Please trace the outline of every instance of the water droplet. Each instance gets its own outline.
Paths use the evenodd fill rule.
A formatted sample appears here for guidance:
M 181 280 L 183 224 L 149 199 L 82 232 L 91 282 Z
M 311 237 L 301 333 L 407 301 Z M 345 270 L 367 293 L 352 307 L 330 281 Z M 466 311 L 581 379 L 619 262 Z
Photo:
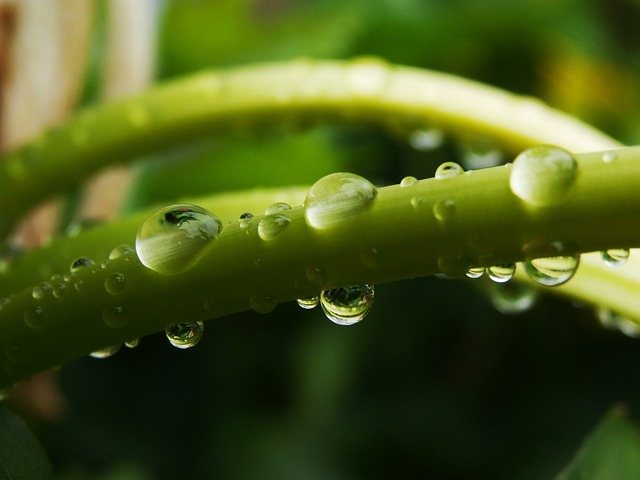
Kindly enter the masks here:
M 24 321 L 26 325 L 30 328 L 35 329 L 41 328 L 44 324 L 44 316 L 43 309 L 39 306 L 32 306 L 27 309 L 24 314 Z
M 106 291 L 112 295 L 116 295 L 124 291 L 126 284 L 126 278 L 124 274 L 120 273 L 114 273 L 109 275 L 105 279 L 104 284 Z
M 320 301 L 320 297 L 316 294 L 315 296 L 297 299 L 297 304 L 302 308 L 306 310 L 312 309 L 317 307 Z
M 195 322 L 177 324 L 169 327 L 165 330 L 167 338 L 174 347 L 181 349 L 187 349 L 196 345 L 202 338 L 204 327 L 204 323 L 200 321 Z
M 539 292 L 535 287 L 519 282 L 509 282 L 505 283 L 487 282 L 486 289 L 489 300 L 495 309 L 504 314 L 518 314 L 526 312 L 535 306 L 539 298 Z
M 239 218 L 240 220 L 245 219 L 249 219 L 254 217 L 254 215 L 252 213 L 248 212 L 241 214 Z
M 247 212 L 240 215 L 240 220 L 239 224 L 240 228 L 246 229 L 247 228 L 252 225 L 254 216 L 252 213 Z
M 265 215 L 267 215 L 279 213 L 285 211 L 291 210 L 291 206 L 288 204 L 284 202 L 276 202 L 272 204 L 265 210 Z
M 277 302 L 275 298 L 271 296 L 255 296 L 251 297 L 249 302 L 251 307 L 256 313 L 263 314 L 267 314 L 273 311 L 277 304 Z
M 124 307 L 121 306 L 105 307 L 102 313 L 103 320 L 106 325 L 111 328 L 121 328 L 128 322 L 129 318 L 128 314 Z
M 433 213 L 436 219 L 441 222 L 444 222 L 451 219 L 455 215 L 456 209 L 456 204 L 454 200 L 448 199 L 446 200 L 440 200 L 435 203 L 433 207 Z
M 467 270 L 466 275 L 468 277 L 472 279 L 476 279 L 482 277 L 485 271 L 485 267 L 472 267 Z
M 109 256 L 109 260 L 115 260 L 121 258 L 128 258 L 132 257 L 135 253 L 135 249 L 128 245 L 121 245 L 116 247 L 110 252 Z
M 41 300 L 45 298 L 52 293 L 52 285 L 47 282 L 43 282 L 34 287 L 32 291 L 32 297 L 37 300 Z
M 315 266 L 310 266 L 305 269 L 305 276 L 310 283 L 321 286 L 326 282 L 327 278 L 326 272 L 321 267 Z
M 488 277 L 495 282 L 499 283 L 503 283 L 507 282 L 513 278 L 516 269 L 516 265 L 511 263 L 507 263 L 488 267 L 486 270 Z
M 410 187 L 415 185 L 419 182 L 418 181 L 415 177 L 411 176 L 406 176 L 408 177 L 404 177 L 400 183 L 401 188 L 402 187 Z
M 410 202 L 412 206 L 412 207 L 417 208 L 421 206 L 424 202 L 423 198 L 420 196 L 415 196 L 411 198 Z
M 381 250 L 377 248 L 373 247 L 366 247 L 361 250 L 360 254 L 360 258 L 363 264 L 370 268 L 374 268 L 379 266 L 383 258 L 383 254 Z
M 350 286 L 326 290 L 321 293 L 320 300 L 324 312 L 328 319 L 339 325 L 352 325 L 359 322 L 367 315 L 371 308 L 374 300 L 374 288 L 372 285 L 364 284 L 362 285 Z
M 596 314 L 601 324 L 604 328 L 617 330 L 630 337 L 636 338 L 640 337 L 640 325 L 636 322 L 625 317 L 618 313 L 603 307 L 601 307 L 596 310 Z
M 472 170 L 482 169 L 499 165 L 504 162 L 504 153 L 498 149 L 492 146 L 488 141 L 477 140 L 462 142 L 458 147 L 460 157 L 465 168 Z
M 102 359 L 104 359 L 110 357 L 119 351 L 121 347 L 121 345 L 117 344 L 119 345 L 116 345 L 99 350 L 92 352 L 89 356 L 93 358 Z
M 76 291 L 80 291 L 84 284 L 84 281 L 82 280 L 78 280 L 74 283 L 74 287 Z
M 377 195 L 377 189 L 367 180 L 360 176 L 348 173 L 335 173 L 324 177 L 315 183 L 310 189 L 304 201 L 306 223 L 312 227 L 319 229 L 331 228 L 350 220 L 371 206 Z
M 75 260 L 74 260 L 70 266 L 70 271 L 71 273 L 75 273 L 82 270 L 84 268 L 93 265 L 94 263 L 91 259 L 82 257 Z
M 464 173 L 464 169 L 458 164 L 454 162 L 445 162 L 439 166 L 436 170 L 435 174 L 435 178 L 439 180 L 451 178 L 456 177 Z
M 612 267 L 615 267 L 623 265 L 629 257 L 630 253 L 629 249 L 609 249 L 611 250 L 604 251 L 600 253 L 602 259 L 605 264 Z
M 602 157 L 602 160 L 606 163 L 610 163 L 614 162 L 617 158 L 617 154 L 613 152 L 605 152 Z
M 261 219 L 258 225 L 258 235 L 264 240 L 272 240 L 288 227 L 291 221 L 287 216 L 279 214 L 270 214 Z
M 534 259 L 524 263 L 524 268 L 530 279 L 541 285 L 548 286 L 558 286 L 568 281 L 576 273 L 579 263 L 580 258 L 577 254 L 576 256 L 558 256 Z
M 140 342 L 140 338 L 136 338 L 126 342 L 123 344 L 128 348 L 135 348 L 139 346 Z
M 558 147 L 543 145 L 528 149 L 518 155 L 513 164 L 510 175 L 510 187 L 513 193 L 521 199 L 534 206 L 539 207 L 558 205 L 566 200 L 578 173 L 578 165 L 574 157 L 567 151 Z
M 52 292 L 54 297 L 56 298 L 60 298 L 65 294 L 66 290 L 66 286 L 64 283 L 58 282 L 53 285 Z
M 429 151 L 437 149 L 443 145 L 445 138 L 444 132 L 440 129 L 436 128 L 425 130 L 416 130 L 410 133 L 408 141 L 411 147 L 420 151 Z
M 136 239 L 136 251 L 141 262 L 150 269 L 165 275 L 172 275 L 181 273 L 192 267 L 198 261 L 221 232 L 223 227 L 222 223 L 218 217 L 202 208 L 191 204 L 175 204 L 158 209 L 147 218 L 139 229 Z

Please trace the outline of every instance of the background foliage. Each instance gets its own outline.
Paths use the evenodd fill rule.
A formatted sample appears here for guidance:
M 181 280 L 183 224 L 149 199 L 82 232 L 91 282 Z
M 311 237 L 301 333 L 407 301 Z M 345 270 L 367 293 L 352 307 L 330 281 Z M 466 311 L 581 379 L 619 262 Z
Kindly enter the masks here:
M 458 480 L 553 478 L 568 462 L 586 435 L 616 402 L 625 401 L 633 414 L 640 410 L 640 385 L 636 381 L 640 356 L 639 341 L 600 328 L 592 311 L 549 296 L 528 313 L 509 317 L 494 311 L 480 282 L 449 281 L 433 277 L 377 286 L 377 303 L 365 321 L 347 329 L 328 322 L 319 311 L 306 312 L 293 305 L 281 305 L 267 317 L 250 312 L 207 323 L 203 341 L 189 352 L 171 348 L 161 335 L 145 338 L 137 349 L 122 351 L 108 360 L 83 359 L 63 367 L 58 377 L 67 408 L 53 420 L 45 421 L 14 400 L 13 408 L 27 416 L 63 479 L 153 479 L 188 478 L 332 479 L 435 478 Z M 527 0 L 522 2 L 457 0 L 178 0 L 164 2 L 158 37 L 158 73 L 159 81 L 202 69 L 307 56 L 317 58 L 344 58 L 373 54 L 392 62 L 446 71 L 538 97 L 585 120 L 627 143 L 638 143 L 640 41 L 635 27 L 640 19 L 640 6 L 634 1 Z M 206 192 L 274 185 L 309 184 L 325 174 L 342 170 L 360 174 L 381 185 L 399 182 L 405 176 L 430 177 L 442 160 L 469 162 L 470 154 L 500 153 L 506 162 L 513 152 L 500 152 L 480 138 L 461 144 L 448 140 L 426 151 L 412 148 L 407 138 L 364 127 L 293 125 L 285 131 L 235 132 L 164 153 L 152 169 L 141 159 L 138 179 L 127 201 L 126 209 Z M 85 101 L 91 103 L 93 93 L 89 85 Z

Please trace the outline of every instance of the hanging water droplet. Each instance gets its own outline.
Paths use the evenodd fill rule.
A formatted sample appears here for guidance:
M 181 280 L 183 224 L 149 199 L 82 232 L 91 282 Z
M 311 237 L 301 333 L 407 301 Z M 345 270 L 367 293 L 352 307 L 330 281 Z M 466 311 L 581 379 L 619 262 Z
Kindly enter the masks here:
M 336 173 L 324 177 L 315 183 L 310 189 L 304 201 L 306 223 L 312 227 L 319 229 L 331 228 L 350 220 L 354 217 L 370 207 L 377 196 L 377 189 L 367 180 L 360 176 L 348 173 Z
M 630 254 L 629 249 L 610 249 L 600 253 L 602 259 L 605 264 L 612 267 L 616 267 L 625 264 Z
M 468 277 L 472 279 L 476 279 L 482 277 L 485 271 L 485 267 L 472 267 L 467 270 L 466 275 Z
M 200 321 L 195 322 L 177 324 L 169 327 L 165 330 L 167 338 L 174 347 L 181 349 L 187 349 L 196 345 L 202 338 L 204 327 L 204 323 Z
M 128 314 L 124 307 L 121 306 L 105 307 L 102 312 L 103 321 L 108 327 L 113 328 L 120 328 L 124 326 L 128 322 L 129 318 Z
M 297 299 L 297 304 L 302 308 L 306 310 L 312 309 L 317 307 L 319 303 L 320 299 L 318 295 L 315 296 Z
M 93 358 L 102 359 L 104 359 L 110 357 L 116 353 L 120 350 L 121 346 L 120 344 L 112 346 L 92 352 L 89 356 Z
M 116 295 L 124 291 L 127 283 L 126 278 L 124 274 L 118 272 L 111 274 L 106 277 L 104 282 L 105 290 L 112 295 Z
M 172 275 L 182 273 L 195 265 L 221 232 L 223 227 L 222 223 L 218 217 L 202 208 L 191 204 L 175 204 L 158 209 L 147 218 L 139 229 L 136 239 L 136 251 L 141 262 L 150 269 L 165 275 Z
M 288 204 L 284 202 L 276 202 L 267 207 L 267 208 L 264 213 L 267 215 L 279 213 L 285 211 L 291 210 L 291 206 Z
M 601 324 L 604 328 L 617 330 L 630 337 L 636 338 L 640 337 L 640 324 L 623 316 L 618 313 L 603 307 L 601 307 L 596 310 L 596 314 Z
M 110 252 L 109 256 L 109 260 L 115 260 L 121 258 L 127 259 L 131 257 L 135 254 L 135 249 L 128 245 L 121 245 L 116 247 Z
M 263 217 L 258 224 L 258 235 L 264 240 L 272 240 L 287 228 L 291 221 L 287 216 L 279 214 L 271 214 Z
M 435 150 L 443 145 L 445 138 L 445 134 L 441 129 L 435 128 L 425 130 L 415 130 L 409 134 L 409 138 L 408 139 L 410 146 L 416 150 L 425 151 Z
M 524 267 L 525 271 L 531 280 L 541 285 L 548 286 L 558 286 L 568 281 L 574 275 L 578 268 L 580 258 L 578 254 L 574 256 L 558 256 L 534 259 L 528 261 L 524 263 Z
M 451 178 L 456 177 L 464 173 L 464 169 L 458 164 L 454 162 L 445 162 L 439 166 L 436 170 L 435 174 L 435 178 L 439 180 Z
M 275 298 L 271 296 L 255 296 L 250 298 L 249 302 L 251 307 L 256 313 L 263 314 L 267 314 L 273 311 L 277 304 L 277 302 Z
M 139 346 L 140 342 L 140 338 L 136 338 L 126 342 L 123 344 L 128 348 L 135 348 Z
M 610 163 L 614 162 L 617 158 L 617 154 L 616 154 L 613 152 L 605 152 L 602 157 L 602 160 L 606 163 Z
M 52 285 L 47 282 L 43 282 L 34 287 L 32 291 L 32 297 L 37 300 L 41 300 L 49 296 L 52 292 Z
M 70 266 L 70 271 L 71 273 L 75 273 L 89 266 L 94 265 L 94 263 L 91 259 L 82 257 L 75 260 L 74 260 Z
M 451 219 L 455 215 L 456 209 L 456 204 L 454 200 L 450 199 L 437 201 L 433 206 L 433 212 L 434 216 L 438 221 L 443 222 Z
M 513 164 L 510 175 L 510 187 L 513 193 L 521 199 L 534 206 L 541 207 L 557 205 L 565 201 L 578 175 L 578 165 L 574 157 L 567 151 L 558 147 L 543 145 L 528 149 L 518 155 Z
M 419 182 L 418 181 L 415 177 L 411 176 L 406 176 L 401 180 L 400 185 L 402 187 L 410 187 L 415 185 Z
M 44 316 L 43 309 L 39 306 L 32 306 L 27 309 L 24 314 L 24 321 L 26 325 L 30 328 L 35 329 L 41 328 L 44 324 Z
M 321 293 L 320 302 L 324 312 L 328 319 L 339 325 L 352 325 L 361 321 L 367 315 L 371 308 L 374 300 L 374 288 L 372 285 L 364 284 L 362 285 L 350 286 L 326 290 Z
M 488 267 L 486 270 L 488 277 L 495 282 L 499 283 L 503 283 L 507 282 L 513 278 L 516 269 L 516 265 L 511 263 L 507 263 Z
M 491 303 L 495 309 L 504 314 L 518 314 L 526 312 L 535 306 L 539 298 L 539 294 L 535 287 L 519 282 L 509 282 L 505 283 L 487 282 L 486 287 L 486 292 Z

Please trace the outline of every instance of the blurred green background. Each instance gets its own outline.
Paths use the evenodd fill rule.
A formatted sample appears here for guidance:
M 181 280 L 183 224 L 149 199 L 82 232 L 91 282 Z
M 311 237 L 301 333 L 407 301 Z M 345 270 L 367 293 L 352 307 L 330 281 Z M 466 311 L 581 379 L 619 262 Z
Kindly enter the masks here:
M 160 479 L 193 478 L 307 480 L 377 479 L 417 479 L 480 480 L 552 478 L 569 460 L 585 436 L 616 401 L 626 402 L 638 419 L 640 408 L 640 342 L 600 327 L 592 310 L 545 296 L 533 310 L 515 317 L 496 312 L 486 298 L 482 281 L 452 281 L 431 277 L 377 286 L 376 305 L 362 324 L 342 328 L 326 320 L 321 311 L 303 311 L 295 305 L 281 305 L 267 317 L 250 312 L 206 323 L 204 340 L 189 352 L 171 348 L 162 335 L 145 338 L 137 349 L 122 351 L 108 360 L 83 359 L 64 366 L 58 378 L 68 406 L 63 416 L 53 422 L 31 421 L 63 479 Z M 158 81 L 204 69 L 297 58 L 348 58 L 361 55 L 379 56 L 391 62 L 450 72 L 538 98 L 576 115 L 626 143 L 639 142 L 640 5 L 637 1 L 611 0 L 178 0 L 163 2 L 158 37 Z M 490 143 L 462 144 L 447 138 L 416 150 L 407 138 L 370 128 L 320 125 L 265 132 L 240 132 L 186 146 L 140 162 L 141 178 L 127 203 L 130 209 L 187 195 L 268 185 L 310 184 L 326 173 L 343 170 L 360 174 L 380 185 L 398 183 L 404 176 L 431 177 L 440 161 L 453 160 L 469 166 L 474 156 L 510 159 L 511 154 Z

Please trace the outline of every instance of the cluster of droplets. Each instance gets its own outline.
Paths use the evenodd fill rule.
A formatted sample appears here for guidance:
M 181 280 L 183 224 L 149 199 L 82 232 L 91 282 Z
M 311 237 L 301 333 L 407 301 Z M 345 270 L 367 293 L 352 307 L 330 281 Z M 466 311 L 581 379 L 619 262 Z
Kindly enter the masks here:
M 298 299 L 297 302 L 300 307 L 304 309 L 312 309 L 320 305 L 326 317 L 333 322 L 339 325 L 352 325 L 359 322 L 364 319 L 371 309 L 375 296 L 373 285 L 366 284 L 341 287 L 322 291 L 320 295 Z

